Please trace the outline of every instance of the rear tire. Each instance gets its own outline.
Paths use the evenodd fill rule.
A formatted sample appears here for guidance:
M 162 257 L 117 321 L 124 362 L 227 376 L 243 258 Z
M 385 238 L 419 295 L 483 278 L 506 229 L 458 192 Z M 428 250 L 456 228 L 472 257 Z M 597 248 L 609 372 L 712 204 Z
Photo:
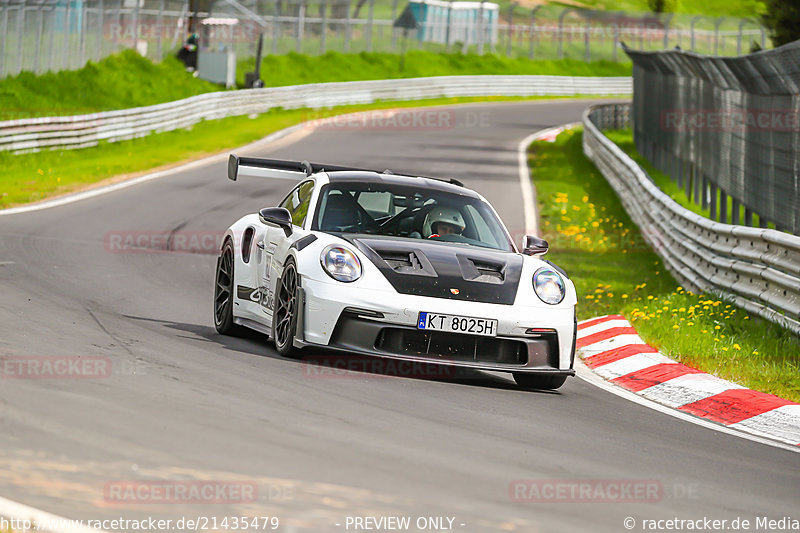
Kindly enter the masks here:
M 277 352 L 284 357 L 296 358 L 299 351 L 293 344 L 296 333 L 298 315 L 300 311 L 298 293 L 299 279 L 294 259 L 288 258 L 275 292 L 273 310 L 272 334 Z
M 513 373 L 513 376 L 517 384 L 521 387 L 527 389 L 550 390 L 556 390 L 564 384 L 567 378 L 565 375 L 548 375 L 520 373 Z
M 229 238 L 225 243 L 217 262 L 214 299 L 214 323 L 217 332 L 224 335 L 236 336 L 242 334 L 243 328 L 235 324 L 233 316 L 234 291 L 234 255 L 233 246 Z

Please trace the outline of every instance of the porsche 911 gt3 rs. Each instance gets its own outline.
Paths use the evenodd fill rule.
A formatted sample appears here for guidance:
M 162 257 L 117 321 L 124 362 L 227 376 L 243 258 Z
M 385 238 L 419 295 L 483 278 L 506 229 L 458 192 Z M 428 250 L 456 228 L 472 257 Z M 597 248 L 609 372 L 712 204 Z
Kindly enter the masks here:
M 520 387 L 556 390 L 573 374 L 576 329 L 574 285 L 562 270 L 540 257 L 549 249 L 546 241 L 526 235 L 520 252 L 493 207 L 480 195 L 456 181 L 301 162 L 230 157 L 227 176 L 234 181 L 240 176 L 293 179 L 299 182 L 278 205 L 241 218 L 226 231 L 217 265 L 213 317 L 218 333 L 233 334 L 245 326 L 270 336 L 281 356 L 296 356 L 301 349 L 311 346 L 349 353 L 512 373 Z

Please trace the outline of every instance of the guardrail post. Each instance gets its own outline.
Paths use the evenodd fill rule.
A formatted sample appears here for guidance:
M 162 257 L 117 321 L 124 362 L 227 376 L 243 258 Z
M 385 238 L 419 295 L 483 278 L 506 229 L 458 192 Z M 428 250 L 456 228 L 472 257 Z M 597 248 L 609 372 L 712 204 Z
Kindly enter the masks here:
M 672 157 L 674 158 L 670 158 L 671 162 L 670 167 L 671 169 L 676 175 L 677 184 L 679 188 L 683 188 L 683 167 L 682 160 Z M 677 166 L 677 171 L 675 170 Z
M 714 183 L 710 183 L 709 187 L 710 199 L 709 211 L 710 213 L 709 219 L 716 220 L 717 216 L 717 204 L 718 200 L 717 189 L 716 185 Z
M 747 207 L 745 207 L 744 224 L 746 226 L 753 226 L 753 212 Z
M 734 225 L 739 225 L 740 221 L 740 203 L 736 198 L 732 198 L 732 219 L 731 223 Z
M 701 208 L 706 209 L 709 204 L 709 193 L 708 180 L 705 174 L 703 174 L 702 179 L 702 184 L 701 188 L 702 192 L 701 201 Z
M 705 192 L 701 192 L 702 188 L 702 184 L 704 183 L 702 172 L 697 169 L 697 167 L 694 167 L 694 202 L 696 205 L 700 205 L 702 201 L 702 197 Z
M 767 219 L 763 216 L 759 214 L 759 228 L 767 228 L 768 223 Z
M 687 198 L 691 203 L 692 197 L 692 183 L 694 180 L 693 165 L 689 162 L 683 162 L 686 166 L 686 170 L 685 193 Z
M 720 189 L 720 194 L 719 217 L 719 221 L 723 223 L 727 223 L 727 203 L 728 197 L 724 190 Z
M 298 12 L 296 22 L 297 26 L 296 37 L 296 52 L 301 54 L 302 50 L 302 44 L 304 37 L 305 15 L 306 7 L 305 0 L 300 0 L 298 7 Z

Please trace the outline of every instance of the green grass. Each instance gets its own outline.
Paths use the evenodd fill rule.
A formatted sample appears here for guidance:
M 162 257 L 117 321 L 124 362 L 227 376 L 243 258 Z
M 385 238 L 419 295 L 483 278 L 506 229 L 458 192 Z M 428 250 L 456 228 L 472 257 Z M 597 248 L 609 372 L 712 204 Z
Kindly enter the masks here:
M 621 313 L 632 322 L 643 339 L 666 355 L 690 366 L 749 387 L 800 402 L 800 341 L 785 329 L 753 316 L 714 296 L 692 294 L 679 287 L 658 256 L 649 249 L 611 187 L 582 152 L 580 130 L 562 133 L 555 143 L 537 142 L 530 149 L 530 164 L 539 202 L 539 210 L 544 238 L 552 242 L 549 258 L 568 272 L 578 291 L 578 317 L 584 319 L 600 315 Z
M 425 106 L 477 101 L 516 100 L 521 98 L 498 98 L 461 98 L 400 102 L 380 102 L 368 105 L 342 106 L 324 110 L 286 110 L 276 109 L 253 118 L 243 116 L 210 121 L 202 121 L 191 128 L 155 134 L 132 140 L 114 143 L 102 143 L 95 147 L 76 150 L 59 150 L 22 154 L 0 152 L 0 209 L 40 200 L 51 196 L 73 192 L 111 177 L 128 176 L 162 166 L 186 161 L 240 146 L 262 138 L 275 131 L 304 121 L 320 119 L 343 113 L 372 109 Z
M 74 71 L 64 71 L 36 76 L 27 72 L 0 81 L 0 120 L 37 116 L 76 114 L 157 104 L 211 91 L 224 90 L 221 86 L 192 77 L 176 59 L 170 57 L 157 65 L 131 51 L 127 51 Z M 325 82 L 468 74 L 555 74 L 575 76 L 627 76 L 631 74 L 631 65 L 602 61 L 587 63 L 571 59 L 556 61 L 530 61 L 526 59 L 509 59 L 495 55 L 455 54 L 441 54 L 423 51 L 412 51 L 407 54 L 405 68 L 400 70 L 399 55 L 386 53 L 341 54 L 332 52 L 319 57 L 293 53 L 263 58 L 261 73 L 267 86 L 281 86 Z M 254 59 L 239 64 L 239 82 L 243 84 L 244 72 L 254 69 Z
M 761 0 L 678 0 L 676 12 L 683 14 L 698 14 L 716 17 L 724 16 L 729 17 L 750 17 L 766 12 L 766 3 Z M 648 0 L 572 0 L 568 5 L 578 5 L 590 9 L 613 11 L 620 10 L 632 12 L 643 12 L 650 11 Z
M 638 152 L 634 143 L 632 129 L 612 130 L 602 132 L 628 155 L 647 172 L 657 186 L 683 207 L 706 218 L 710 218 L 710 209 L 692 201 L 685 195 L 685 182 L 683 187 L 679 187 L 675 181 L 652 165 L 650 161 Z M 727 197 L 726 223 L 733 224 L 733 198 Z M 740 205 L 738 224 L 744 224 L 744 207 Z M 759 215 L 753 214 L 753 225 L 758 228 L 759 220 Z M 767 227 L 774 228 L 774 224 L 768 222 Z M 719 221 L 719 210 L 716 217 Z M 718 197 L 718 211 L 720 206 Z M 694 189 L 691 193 L 694 197 Z
M 483 56 L 475 54 L 439 53 L 413 50 L 406 54 L 404 69 L 400 70 L 400 55 L 387 53 L 370 53 L 346 54 L 331 52 L 318 56 L 290 53 L 286 55 L 267 56 L 262 59 L 261 73 L 266 86 L 279 86 L 323 82 L 457 75 L 506 74 L 536 74 L 582 76 L 630 76 L 632 71 L 630 63 L 622 64 L 609 61 L 584 62 L 576 59 L 552 60 L 531 60 L 519 58 L 509 58 L 488 54 Z M 253 71 L 255 64 L 254 58 L 239 63 L 239 83 L 243 83 L 244 71 Z
M 132 50 L 108 57 L 96 63 L 90 62 L 82 69 L 37 75 L 27 72 L 0 80 L 0 121 L 33 116 L 50 116 L 86 113 L 103 110 L 118 109 L 157 104 L 211 91 L 220 90 L 219 86 L 192 77 L 175 58 L 168 58 L 161 63 L 156 64 L 142 57 Z

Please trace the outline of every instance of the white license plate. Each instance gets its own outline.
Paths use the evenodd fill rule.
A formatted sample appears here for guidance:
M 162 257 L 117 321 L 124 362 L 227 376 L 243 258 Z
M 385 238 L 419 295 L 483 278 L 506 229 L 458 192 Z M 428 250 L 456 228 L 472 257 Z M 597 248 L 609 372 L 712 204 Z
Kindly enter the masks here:
M 418 329 L 440 331 L 493 337 L 497 335 L 497 319 L 492 319 L 480 318 L 424 312 L 419 312 Z

